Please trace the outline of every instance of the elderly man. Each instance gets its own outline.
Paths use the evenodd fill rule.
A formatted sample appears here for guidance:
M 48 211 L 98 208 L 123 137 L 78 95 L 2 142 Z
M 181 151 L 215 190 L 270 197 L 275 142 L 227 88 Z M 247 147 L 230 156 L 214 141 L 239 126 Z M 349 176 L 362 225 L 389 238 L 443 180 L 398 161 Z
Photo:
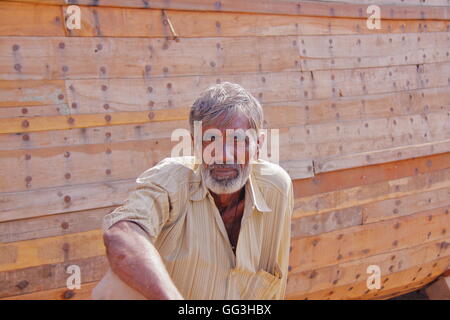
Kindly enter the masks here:
M 124 204 L 105 216 L 103 225 L 105 242 L 110 268 L 93 292 L 93 299 L 283 299 L 287 280 L 290 239 L 290 222 L 293 209 L 293 192 L 291 180 L 287 173 L 277 165 L 258 158 L 258 152 L 264 138 L 261 132 L 263 120 L 263 111 L 257 100 L 239 85 L 226 82 L 214 86 L 203 92 L 193 105 L 190 114 L 191 133 L 196 122 L 201 120 L 201 150 L 205 152 L 216 139 L 223 139 L 223 147 L 210 153 L 210 161 L 192 161 L 194 157 L 177 157 L 167 158 L 143 173 L 136 180 L 137 186 Z M 234 134 L 231 145 L 228 133 L 232 128 L 233 132 L 253 130 L 256 134 L 255 140 Z M 244 157 L 237 162 L 239 151 L 243 151 Z M 243 142 L 244 147 L 239 150 L 238 142 Z

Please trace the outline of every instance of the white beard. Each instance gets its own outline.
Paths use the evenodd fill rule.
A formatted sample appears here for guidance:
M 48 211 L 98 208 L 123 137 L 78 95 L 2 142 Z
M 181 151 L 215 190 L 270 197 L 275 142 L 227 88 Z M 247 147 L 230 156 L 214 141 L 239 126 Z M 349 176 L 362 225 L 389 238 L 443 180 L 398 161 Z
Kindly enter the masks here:
M 204 164 L 201 164 L 201 175 L 204 183 L 207 188 L 211 191 L 216 194 L 230 194 L 236 192 L 242 188 L 246 183 L 251 173 L 252 165 L 248 164 L 242 167 L 237 164 L 211 165 L 207 170 Z M 237 170 L 238 173 L 236 177 L 227 179 L 215 179 L 211 174 L 211 170 L 215 167 L 213 166 L 231 167 Z

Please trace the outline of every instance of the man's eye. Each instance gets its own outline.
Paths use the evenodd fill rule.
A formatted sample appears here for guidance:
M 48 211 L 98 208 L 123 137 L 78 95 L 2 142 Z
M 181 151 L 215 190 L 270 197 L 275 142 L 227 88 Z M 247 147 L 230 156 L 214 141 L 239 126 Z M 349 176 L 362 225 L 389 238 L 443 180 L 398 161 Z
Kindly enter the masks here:
M 243 142 L 245 141 L 245 137 L 240 135 L 234 137 L 234 141 L 239 142 Z
M 215 135 L 207 135 L 204 137 L 204 141 L 215 141 L 216 138 Z

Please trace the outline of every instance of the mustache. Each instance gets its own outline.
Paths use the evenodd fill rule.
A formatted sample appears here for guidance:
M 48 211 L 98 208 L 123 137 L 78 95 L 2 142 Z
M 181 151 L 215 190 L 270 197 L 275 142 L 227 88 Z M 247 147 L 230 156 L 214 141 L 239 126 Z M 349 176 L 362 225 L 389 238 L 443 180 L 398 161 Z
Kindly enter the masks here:
M 238 164 L 210 164 L 212 165 L 208 165 L 208 170 L 219 169 L 235 169 L 239 171 L 241 168 L 242 167 Z

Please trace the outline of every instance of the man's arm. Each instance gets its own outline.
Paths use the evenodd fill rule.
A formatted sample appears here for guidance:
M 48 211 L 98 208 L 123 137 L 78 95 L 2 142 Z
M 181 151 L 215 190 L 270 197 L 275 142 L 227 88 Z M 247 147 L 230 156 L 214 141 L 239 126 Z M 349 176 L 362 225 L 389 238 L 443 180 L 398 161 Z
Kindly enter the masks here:
M 184 299 L 170 277 L 159 254 L 147 233 L 137 224 L 130 221 L 119 221 L 112 226 L 105 232 L 103 237 L 110 266 L 113 272 L 123 281 L 131 287 L 139 292 L 149 299 Z

